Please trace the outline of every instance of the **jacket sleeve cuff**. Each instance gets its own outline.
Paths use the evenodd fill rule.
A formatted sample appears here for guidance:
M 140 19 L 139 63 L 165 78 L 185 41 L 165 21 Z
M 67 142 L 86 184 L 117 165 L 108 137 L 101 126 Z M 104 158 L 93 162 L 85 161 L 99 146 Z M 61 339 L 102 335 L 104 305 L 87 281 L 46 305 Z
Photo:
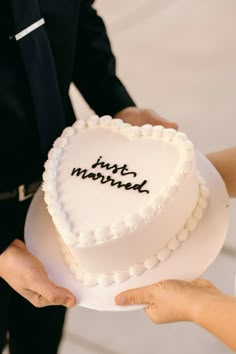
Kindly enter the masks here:
M 123 109 L 128 107 L 132 107 L 137 106 L 119 79 L 115 76 L 110 80 L 113 81 L 106 85 L 106 88 L 100 89 L 99 91 L 93 93 L 89 92 L 89 95 L 82 91 L 82 94 L 89 105 L 94 111 L 94 112 L 100 116 L 105 115 L 109 115 L 113 116 Z

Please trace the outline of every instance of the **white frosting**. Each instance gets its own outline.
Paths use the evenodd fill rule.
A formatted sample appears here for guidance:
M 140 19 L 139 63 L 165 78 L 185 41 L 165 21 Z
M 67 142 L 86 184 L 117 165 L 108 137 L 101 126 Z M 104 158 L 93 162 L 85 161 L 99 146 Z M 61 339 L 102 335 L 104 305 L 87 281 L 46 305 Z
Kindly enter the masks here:
M 104 286 L 124 281 L 132 276 L 138 276 L 146 270 L 157 266 L 160 261 L 165 261 L 173 251 L 177 249 L 180 243 L 186 240 L 199 222 L 207 205 L 208 190 L 203 179 L 197 174 L 193 145 L 183 133 L 157 126 L 145 125 L 141 127 L 134 127 L 124 123 L 119 119 L 112 119 L 108 116 L 101 117 L 93 116 L 87 121 L 79 120 L 71 127 L 65 129 L 61 138 L 56 140 L 45 165 L 43 188 L 48 209 L 61 237 L 60 242 L 66 259 L 77 279 L 89 286 L 99 285 Z M 101 183 L 102 179 L 97 173 L 103 174 L 105 182 L 108 175 L 114 183 L 121 182 L 123 187 L 111 186 L 111 182 Z M 101 163 L 108 164 L 106 169 Z M 135 184 L 137 189 L 131 189 Z

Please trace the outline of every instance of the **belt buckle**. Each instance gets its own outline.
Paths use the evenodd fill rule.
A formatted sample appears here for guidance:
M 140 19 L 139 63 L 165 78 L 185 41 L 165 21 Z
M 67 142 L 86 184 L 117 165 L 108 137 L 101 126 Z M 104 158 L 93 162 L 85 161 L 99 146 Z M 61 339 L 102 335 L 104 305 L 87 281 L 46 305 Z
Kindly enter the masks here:
M 25 187 L 25 185 L 20 185 L 18 188 L 18 201 L 24 201 L 32 197 L 33 195 L 33 193 L 30 193 L 26 194 Z

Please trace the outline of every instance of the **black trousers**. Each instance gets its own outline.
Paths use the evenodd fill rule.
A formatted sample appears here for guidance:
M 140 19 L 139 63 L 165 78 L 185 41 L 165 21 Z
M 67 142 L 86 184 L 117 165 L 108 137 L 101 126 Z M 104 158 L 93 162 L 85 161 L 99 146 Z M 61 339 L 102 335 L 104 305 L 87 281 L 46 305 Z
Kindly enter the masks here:
M 51 354 L 57 354 L 58 348 L 62 335 L 65 316 L 66 308 L 62 306 L 53 306 L 42 308 L 37 308 L 32 305 L 26 300 L 15 292 L 4 280 L 0 278 L 0 353 L 2 353 L 4 346 L 8 341 L 11 354 L 40 354 L 44 353 Z M 4 234 L 1 234 L 1 224 L 4 224 L 3 231 L 9 226 L 9 231 L 14 233 L 17 237 L 23 240 L 25 217 L 31 200 L 22 202 L 12 201 L 0 201 L 0 237 L 4 237 Z

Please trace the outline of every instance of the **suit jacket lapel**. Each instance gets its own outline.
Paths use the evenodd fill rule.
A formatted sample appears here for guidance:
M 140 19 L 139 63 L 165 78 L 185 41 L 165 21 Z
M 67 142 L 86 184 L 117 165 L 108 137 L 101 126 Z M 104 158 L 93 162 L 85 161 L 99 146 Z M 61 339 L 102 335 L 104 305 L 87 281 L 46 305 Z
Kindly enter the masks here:
M 37 0 L 10 0 L 12 9 L 12 13 L 15 25 L 15 35 L 20 34 L 20 36 L 15 36 L 16 42 L 19 48 L 30 88 L 38 127 L 39 136 L 41 144 L 43 160 L 46 159 L 48 151 L 56 137 L 58 137 L 65 126 L 64 110 L 62 104 L 60 92 L 52 53 L 49 41 L 43 24 L 43 20 L 40 21 L 41 17 Z

